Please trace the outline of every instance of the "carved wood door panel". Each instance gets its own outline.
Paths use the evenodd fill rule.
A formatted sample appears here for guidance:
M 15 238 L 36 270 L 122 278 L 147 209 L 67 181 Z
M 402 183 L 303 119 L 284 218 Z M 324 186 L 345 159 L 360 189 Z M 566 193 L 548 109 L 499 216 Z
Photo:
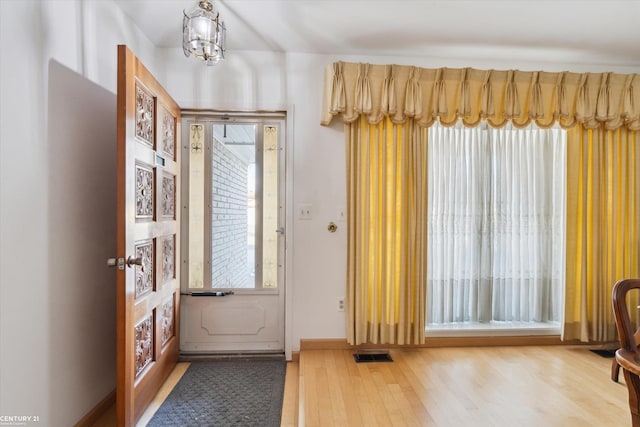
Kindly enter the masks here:
M 180 108 L 144 66 L 126 46 L 118 46 L 117 135 L 117 253 L 118 261 L 117 284 L 117 412 L 118 426 L 134 426 L 176 363 L 179 350 L 178 326 L 180 297 L 179 284 L 179 260 L 180 182 Z

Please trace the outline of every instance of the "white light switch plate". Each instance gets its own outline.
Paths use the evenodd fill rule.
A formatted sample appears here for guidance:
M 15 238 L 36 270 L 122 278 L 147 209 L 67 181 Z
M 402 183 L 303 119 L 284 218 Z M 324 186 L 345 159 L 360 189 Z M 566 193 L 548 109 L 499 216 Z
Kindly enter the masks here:
M 308 220 L 312 219 L 313 215 L 312 205 L 310 204 L 298 204 L 296 210 L 297 214 L 297 218 L 301 220 Z

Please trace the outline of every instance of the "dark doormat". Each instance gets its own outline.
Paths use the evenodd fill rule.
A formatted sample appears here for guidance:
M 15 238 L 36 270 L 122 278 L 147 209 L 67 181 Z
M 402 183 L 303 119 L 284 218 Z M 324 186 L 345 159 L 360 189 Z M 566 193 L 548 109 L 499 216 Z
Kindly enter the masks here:
M 355 353 L 353 355 L 356 363 L 369 362 L 392 362 L 393 360 L 388 353 Z
M 175 387 L 147 425 L 151 427 L 167 426 L 199 426 L 280 426 L 286 367 L 286 360 L 234 359 L 202 362 L 193 362 Z

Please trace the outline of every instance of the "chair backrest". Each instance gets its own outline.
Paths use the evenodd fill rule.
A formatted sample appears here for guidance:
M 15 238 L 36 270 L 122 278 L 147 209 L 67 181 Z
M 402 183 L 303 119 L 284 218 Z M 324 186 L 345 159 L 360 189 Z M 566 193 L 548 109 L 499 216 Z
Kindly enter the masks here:
M 637 347 L 635 335 L 636 333 L 636 328 L 632 326 L 626 301 L 626 296 L 629 291 L 633 289 L 640 289 L 640 279 L 625 279 L 617 282 L 614 286 L 612 292 L 612 304 L 621 345 L 621 348 L 635 352 L 637 351 Z

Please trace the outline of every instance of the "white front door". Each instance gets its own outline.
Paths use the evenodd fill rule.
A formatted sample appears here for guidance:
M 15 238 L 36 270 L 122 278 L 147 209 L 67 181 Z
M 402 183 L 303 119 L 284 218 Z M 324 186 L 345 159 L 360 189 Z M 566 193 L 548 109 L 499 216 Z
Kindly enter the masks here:
M 254 116 L 238 116 L 182 113 L 184 173 L 183 177 L 183 215 L 183 265 L 181 327 L 181 353 L 284 352 L 284 278 L 285 170 L 284 115 Z

